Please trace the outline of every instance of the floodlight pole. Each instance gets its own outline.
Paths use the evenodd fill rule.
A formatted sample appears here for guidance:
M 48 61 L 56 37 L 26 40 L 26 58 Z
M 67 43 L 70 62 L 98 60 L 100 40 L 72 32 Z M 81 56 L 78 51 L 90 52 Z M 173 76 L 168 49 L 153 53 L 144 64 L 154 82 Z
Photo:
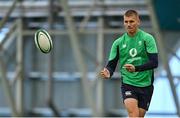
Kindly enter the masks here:
M 48 64 L 49 64 L 48 68 L 49 66 L 48 71 L 48 96 L 47 100 L 48 106 L 49 107 L 51 108 L 54 114 L 54 116 L 58 117 L 60 116 L 57 106 L 55 105 L 53 99 L 54 101 L 53 97 L 54 99 L 54 93 L 53 95 L 54 91 L 54 83 L 53 72 L 53 68 L 54 64 L 53 63 L 54 55 L 54 51 L 52 50 L 48 56 Z M 53 9 L 54 1 L 55 0 L 49 0 L 49 15 L 48 20 L 49 26 L 49 30 L 52 30 L 53 29 L 54 13 Z M 52 35 L 51 38 L 53 37 Z
M 96 71 L 97 72 L 96 76 L 97 74 L 97 92 L 96 94 L 97 98 L 96 102 L 98 103 L 96 103 L 97 107 L 96 105 L 97 109 L 96 107 L 97 110 L 96 111 L 98 115 L 99 116 L 103 117 L 105 115 L 105 111 L 104 96 L 104 80 L 98 77 L 100 70 L 103 69 L 103 60 L 104 54 L 103 56 L 104 52 L 103 53 L 104 45 L 104 30 L 103 32 L 104 24 L 104 20 L 102 16 L 98 18 L 98 26 L 99 28 L 97 40 L 97 61 L 98 63 Z
M 19 70 L 19 76 L 16 82 L 16 108 L 19 115 L 22 116 L 24 113 L 23 102 L 24 104 L 24 96 L 23 98 L 24 94 L 23 81 L 24 81 L 23 66 L 24 65 L 23 62 L 24 64 L 23 57 L 23 46 L 22 31 L 22 23 L 21 19 L 18 19 L 18 28 L 17 43 L 17 52 L 16 59 L 17 63 L 16 70 Z

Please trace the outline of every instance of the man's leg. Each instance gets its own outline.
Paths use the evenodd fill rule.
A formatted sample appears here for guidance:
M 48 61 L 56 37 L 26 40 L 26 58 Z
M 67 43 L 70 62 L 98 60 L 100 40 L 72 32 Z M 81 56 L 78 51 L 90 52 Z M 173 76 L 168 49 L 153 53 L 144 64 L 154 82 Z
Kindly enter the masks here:
M 127 110 L 129 118 L 130 117 L 139 117 L 139 113 L 138 102 L 136 99 L 132 98 L 126 98 L 124 101 L 125 106 Z
M 147 109 L 148 110 L 151 100 L 151 99 L 153 92 L 153 86 L 148 86 L 150 87 L 145 87 L 141 89 L 141 94 L 138 96 L 140 96 L 138 100 L 139 102 L 138 103 L 139 111 L 139 115 L 140 117 L 144 117 L 146 113 Z
M 146 112 L 146 110 L 142 108 L 139 108 L 139 117 L 144 117 Z

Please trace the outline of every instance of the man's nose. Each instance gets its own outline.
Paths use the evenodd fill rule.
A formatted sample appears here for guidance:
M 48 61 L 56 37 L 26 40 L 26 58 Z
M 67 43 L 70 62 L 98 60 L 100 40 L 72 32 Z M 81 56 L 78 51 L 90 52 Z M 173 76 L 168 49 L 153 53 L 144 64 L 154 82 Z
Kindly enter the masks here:
M 129 27 L 131 25 L 129 21 L 127 24 Z

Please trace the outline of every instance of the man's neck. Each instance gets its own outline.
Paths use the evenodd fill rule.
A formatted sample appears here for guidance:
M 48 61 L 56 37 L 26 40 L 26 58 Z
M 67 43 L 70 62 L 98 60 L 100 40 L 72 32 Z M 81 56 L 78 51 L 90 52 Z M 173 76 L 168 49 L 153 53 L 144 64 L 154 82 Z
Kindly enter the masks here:
M 134 37 L 136 33 L 129 33 L 127 34 L 131 37 Z
M 137 29 L 136 31 L 131 33 L 131 32 L 126 33 L 131 37 L 134 37 L 138 31 Z

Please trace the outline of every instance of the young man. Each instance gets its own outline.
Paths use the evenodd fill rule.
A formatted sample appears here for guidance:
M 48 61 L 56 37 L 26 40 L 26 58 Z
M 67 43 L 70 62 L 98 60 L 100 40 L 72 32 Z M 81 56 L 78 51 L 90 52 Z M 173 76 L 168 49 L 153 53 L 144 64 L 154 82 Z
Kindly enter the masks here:
M 107 79 L 111 77 L 112 76 L 118 62 L 119 60 L 120 67 L 120 71 L 122 79 L 122 85 L 121 87 L 124 105 L 127 110 L 129 118 L 130 117 L 144 117 L 147 110 L 148 110 L 151 99 L 153 92 L 153 79 L 154 81 L 153 69 L 157 67 L 158 65 L 158 53 L 156 44 L 155 40 L 152 35 L 143 31 L 139 29 L 140 21 L 138 13 L 134 10 L 129 10 L 125 12 L 124 17 L 124 25 L 127 32 L 128 33 L 125 33 L 120 37 L 116 40 L 114 42 L 112 46 L 107 66 L 100 72 L 101 77 Z

